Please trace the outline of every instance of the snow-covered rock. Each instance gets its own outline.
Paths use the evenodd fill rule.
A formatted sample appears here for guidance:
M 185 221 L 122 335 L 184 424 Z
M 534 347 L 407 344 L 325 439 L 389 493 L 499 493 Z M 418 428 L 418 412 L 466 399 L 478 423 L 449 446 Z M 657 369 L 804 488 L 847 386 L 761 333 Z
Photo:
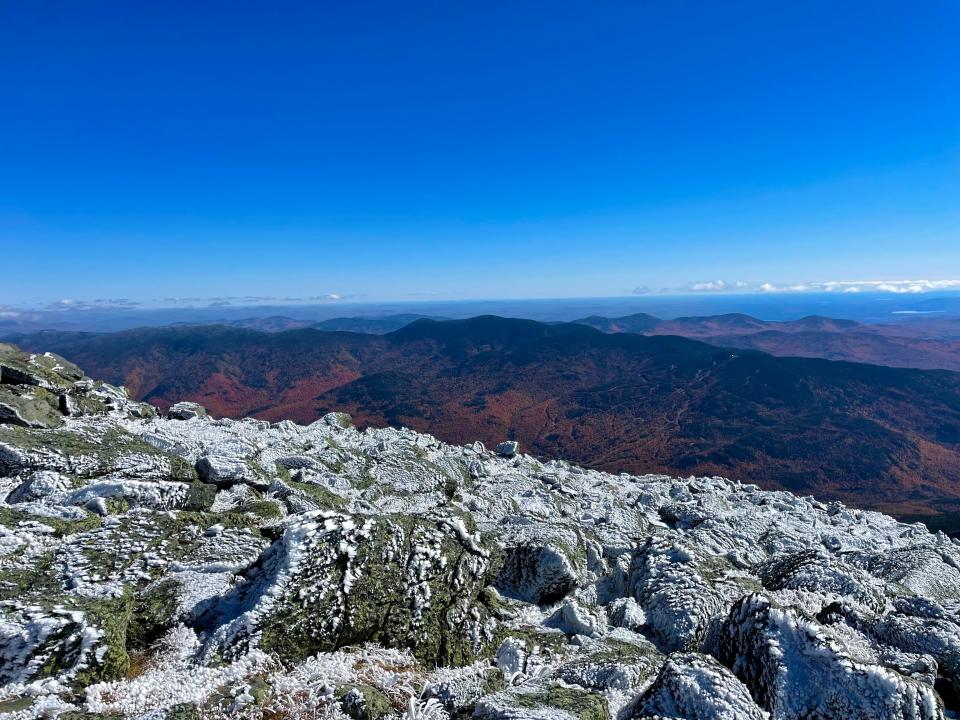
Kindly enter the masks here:
M 518 453 L 519 449 L 519 442 L 514 440 L 499 442 L 495 449 L 495 453 L 503 457 L 512 457 Z
M 188 420 L 196 418 L 207 417 L 207 410 L 200 404 L 193 402 L 182 401 L 175 404 L 170 407 L 167 413 L 167 418 L 175 420 Z

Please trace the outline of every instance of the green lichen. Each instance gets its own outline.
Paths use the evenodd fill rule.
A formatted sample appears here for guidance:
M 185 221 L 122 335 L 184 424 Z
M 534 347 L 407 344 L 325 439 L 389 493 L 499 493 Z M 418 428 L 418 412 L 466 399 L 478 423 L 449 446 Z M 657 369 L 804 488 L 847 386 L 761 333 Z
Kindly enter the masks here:
M 174 623 L 180 599 L 181 583 L 174 578 L 166 578 L 136 595 L 133 604 L 132 613 L 127 630 L 127 650 L 144 651 L 163 635 Z
M 337 510 L 343 509 L 346 505 L 346 500 L 324 486 L 313 483 L 302 482 L 291 480 L 287 480 L 286 484 L 297 491 L 301 493 L 317 504 L 320 509 Z
M 282 518 L 284 513 L 278 502 L 271 500 L 254 500 L 240 506 L 240 510 L 245 513 L 253 516 L 257 522 L 268 522 Z
M 334 458 L 319 458 L 319 461 L 331 472 L 335 474 L 343 474 L 346 470 L 346 463 L 339 457 Z
M 608 720 L 609 714 L 605 703 L 601 697 L 586 691 L 554 685 L 549 685 L 542 692 L 530 693 L 515 693 L 512 697 L 515 701 L 516 705 L 522 708 L 535 709 L 547 706 L 559 709 L 569 713 L 579 720 Z
M 249 683 L 248 693 L 254 698 L 255 704 L 262 705 L 272 692 L 272 688 L 268 681 L 263 677 L 258 676 L 251 679 Z
M 198 708 L 193 703 L 181 703 L 166 710 L 165 715 L 165 720 L 195 720 L 198 716 Z
M 99 662 L 78 672 L 74 679 L 75 686 L 81 688 L 97 682 L 115 680 L 124 678 L 129 670 L 130 662 L 126 647 L 127 629 L 133 613 L 133 595 L 128 590 L 120 598 L 84 600 L 83 605 L 89 622 L 101 629 L 100 648 L 106 646 L 106 651 Z
M 381 691 L 367 684 L 349 684 L 340 686 L 336 689 L 336 696 L 339 701 L 344 712 L 353 720 L 375 720 L 396 714 L 396 710 L 391 703 L 388 697 Z M 357 691 L 363 698 L 359 701 L 355 700 L 356 694 L 351 691 Z
M 130 508 L 129 501 L 123 497 L 110 497 L 105 499 L 105 504 L 110 515 L 120 515 L 126 513 Z
M 197 479 L 197 473 L 194 465 L 189 462 L 186 459 L 174 454 L 167 455 L 170 466 L 170 474 L 172 479 L 183 481 L 192 481 Z
M 100 526 L 102 521 L 98 515 L 87 512 L 84 518 L 76 520 L 70 520 L 36 515 L 11 507 L 0 507 L 0 525 L 10 528 L 15 528 L 24 522 L 40 523 L 53 529 L 55 537 L 63 537 L 77 533 L 91 530 Z
M 60 599 L 63 589 L 54 561 L 54 554 L 50 552 L 31 559 L 29 567 L 8 567 L 0 570 L 0 602 L 13 601 L 21 603 L 28 603 L 48 609 Z
M 34 703 L 34 697 L 18 697 L 10 698 L 0 701 L 0 714 L 4 714 L 13 713 L 29 709 Z
M 129 657 L 126 650 L 126 631 L 131 615 L 132 605 L 130 593 L 124 593 L 120 598 L 81 598 L 65 594 L 48 596 L 43 606 L 48 609 L 53 606 L 82 613 L 85 624 L 98 629 L 100 633 L 96 655 L 86 655 L 84 666 L 76 669 L 81 658 L 82 640 L 78 623 L 70 622 L 44 640 L 43 646 L 36 651 L 45 660 L 34 674 L 35 678 L 54 677 L 75 669 L 75 673 L 68 683 L 77 691 L 93 683 L 124 678 L 129 667 Z
M 370 458 L 363 457 L 363 466 L 358 478 L 352 482 L 353 487 L 359 491 L 363 492 L 373 487 L 376 483 L 376 479 L 373 471 L 374 463 Z
M 211 508 L 215 500 L 217 489 L 215 486 L 198 480 L 193 480 L 189 485 L 186 502 L 185 503 L 185 509 L 191 511 L 206 511 Z
M 353 428 L 353 422 L 352 418 L 348 413 L 340 412 L 335 412 L 331 413 L 328 413 L 324 418 L 327 423 L 345 429 Z
M 518 628 L 508 628 L 502 625 L 498 629 L 494 643 L 497 647 L 505 638 L 514 638 L 523 641 L 528 649 L 538 648 L 540 654 L 555 655 L 564 655 L 570 651 L 568 640 L 565 634 L 558 630 L 549 629 L 537 626 L 533 626 Z
M 425 607 L 416 608 L 408 590 L 413 544 L 421 534 L 437 526 L 422 519 L 405 516 L 390 516 L 377 519 L 371 538 L 358 545 L 354 566 L 363 568 L 345 599 L 346 607 L 339 617 L 339 627 L 333 632 L 329 628 L 331 608 L 337 605 L 342 579 L 347 567 L 346 560 L 342 558 L 328 566 L 313 570 L 308 581 L 325 589 L 306 603 L 299 599 L 282 603 L 263 629 L 261 646 L 287 659 L 300 660 L 318 652 L 371 643 L 410 649 L 417 658 L 426 664 L 463 665 L 474 661 L 478 654 L 468 626 L 472 609 L 479 613 L 481 626 L 491 615 L 478 598 L 490 581 L 489 568 L 482 566 L 476 578 L 466 567 L 478 562 L 449 532 L 442 535 L 440 550 L 447 563 L 423 580 L 429 585 L 430 601 Z M 391 559 L 385 558 L 385 549 L 400 541 Z M 479 654 L 492 652 L 485 642 Z M 460 578 L 466 585 L 457 588 L 455 578 Z
M 122 460 L 135 456 L 145 456 L 166 460 L 168 479 L 188 482 L 197 478 L 196 470 L 182 458 L 161 451 L 140 438 L 116 426 L 110 426 L 98 431 L 89 430 L 83 433 L 70 429 L 52 429 L 38 430 L 3 424 L 0 428 L 0 441 L 40 458 L 35 467 L 49 466 L 68 470 L 83 477 L 94 477 L 110 472 L 124 470 L 126 465 Z M 27 459 L 30 467 L 35 465 Z

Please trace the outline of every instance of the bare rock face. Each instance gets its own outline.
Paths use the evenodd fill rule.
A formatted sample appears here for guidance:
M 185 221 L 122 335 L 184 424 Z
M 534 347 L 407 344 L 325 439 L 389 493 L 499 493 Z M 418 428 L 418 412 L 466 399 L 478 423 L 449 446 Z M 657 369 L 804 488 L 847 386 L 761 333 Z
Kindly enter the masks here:
M 390 716 L 444 720 L 447 716 L 521 720 L 746 719 L 944 719 L 960 694 L 960 547 L 948 537 L 888 517 L 718 478 L 612 475 L 515 453 L 490 452 L 479 442 L 458 448 L 406 429 L 354 429 L 346 415 L 334 414 L 309 425 L 212 419 L 193 404 L 180 404 L 167 419 L 53 356 L 28 355 L 0 344 L 0 528 L 0 711 L 18 719 L 58 717 L 239 718 L 308 717 L 373 719 Z

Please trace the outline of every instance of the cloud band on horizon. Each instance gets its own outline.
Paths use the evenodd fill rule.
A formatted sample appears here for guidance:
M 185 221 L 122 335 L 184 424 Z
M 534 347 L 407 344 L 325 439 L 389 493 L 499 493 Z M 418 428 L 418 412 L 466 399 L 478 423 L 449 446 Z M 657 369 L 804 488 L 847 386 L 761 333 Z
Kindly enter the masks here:
M 847 293 L 874 292 L 904 294 L 916 294 L 937 291 L 960 290 L 960 279 L 934 280 L 923 279 L 917 280 L 838 280 L 792 283 L 781 283 L 763 282 L 758 284 L 741 281 L 729 282 L 722 280 L 717 280 L 692 283 L 683 291 L 697 293 L 796 293 L 819 292 L 840 292 Z

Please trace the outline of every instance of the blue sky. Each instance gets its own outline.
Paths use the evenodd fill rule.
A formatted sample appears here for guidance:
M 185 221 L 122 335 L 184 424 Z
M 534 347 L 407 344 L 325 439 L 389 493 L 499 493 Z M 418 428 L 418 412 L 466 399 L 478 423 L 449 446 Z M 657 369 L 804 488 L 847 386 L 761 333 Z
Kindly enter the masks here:
M 828 281 L 894 281 L 948 282 L 960 278 L 960 4 L 952 0 L 921 2 L 653 2 L 614 3 L 44 2 L 0 2 L 0 65 L 5 109 L 0 115 L 0 304 L 12 306 L 74 300 L 239 296 L 391 299 L 596 296 L 668 291 L 821 289 Z

